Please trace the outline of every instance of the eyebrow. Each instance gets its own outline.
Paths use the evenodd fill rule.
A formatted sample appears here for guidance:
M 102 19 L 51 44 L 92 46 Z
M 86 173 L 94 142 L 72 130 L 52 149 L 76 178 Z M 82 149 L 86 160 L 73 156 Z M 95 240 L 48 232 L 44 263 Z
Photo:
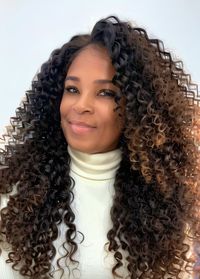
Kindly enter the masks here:
M 93 82 L 95 83 L 103 84 L 108 83 L 112 83 L 113 85 L 113 81 L 112 80 L 104 79 L 98 79 Z M 65 81 L 70 80 L 80 82 L 80 79 L 78 77 L 72 76 L 67 76 L 65 79 Z

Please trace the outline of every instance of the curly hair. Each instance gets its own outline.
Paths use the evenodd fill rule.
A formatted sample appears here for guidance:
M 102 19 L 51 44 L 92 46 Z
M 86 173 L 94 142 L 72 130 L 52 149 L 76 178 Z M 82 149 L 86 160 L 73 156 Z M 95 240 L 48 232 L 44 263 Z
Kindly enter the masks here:
M 0 150 L 0 195 L 9 194 L 8 204 L 1 210 L 0 233 L 1 243 L 8 243 L 11 248 L 7 260 L 21 275 L 33 278 L 49 278 L 52 260 L 57 252 L 52 242 L 58 237 L 58 225 L 63 221 L 67 227 L 64 244 L 68 244 L 69 249 L 66 248 L 66 258 L 73 262 L 78 246 L 74 237 L 77 233 L 74 214 L 71 208 L 71 204 L 74 198 L 73 192 L 74 182 L 70 175 L 70 157 L 67 150 L 67 143 L 61 128 L 59 110 L 64 88 L 64 81 L 69 66 L 81 50 L 91 44 L 99 45 L 107 49 L 116 73 L 112 82 L 120 88 L 126 101 L 125 110 L 125 125 L 120 143 L 122 158 L 114 183 L 115 194 L 111 210 L 112 228 L 107 232 L 108 250 L 114 252 L 115 264 L 112 268 L 112 275 L 117 277 L 117 270 L 123 263 L 123 255 L 119 250 L 126 252 L 127 268 L 131 279 L 142 278 L 165 278 L 166 274 L 172 278 L 180 278 L 180 274 L 192 268 L 193 260 L 187 255 L 190 249 L 189 240 L 199 241 L 200 222 L 198 211 L 200 207 L 199 151 L 198 146 L 200 140 L 197 136 L 199 104 L 198 88 L 191 81 L 190 75 L 185 73 L 181 61 L 175 61 L 170 53 L 165 50 L 162 42 L 149 37 L 144 29 L 134 27 L 128 22 L 123 22 L 113 15 L 98 21 L 90 34 L 81 34 L 74 37 L 60 48 L 53 51 L 48 61 L 43 64 L 32 84 L 31 90 L 26 92 L 26 98 L 17 109 L 15 117 L 11 117 L 11 126 L 8 133 L 4 135 L 5 148 Z

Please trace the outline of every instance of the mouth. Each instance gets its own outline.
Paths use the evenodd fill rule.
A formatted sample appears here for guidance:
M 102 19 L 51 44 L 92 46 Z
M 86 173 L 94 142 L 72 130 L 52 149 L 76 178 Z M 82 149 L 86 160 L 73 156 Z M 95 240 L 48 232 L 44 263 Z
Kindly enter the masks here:
M 82 134 L 94 131 L 94 130 L 96 127 L 84 122 L 74 121 L 69 121 L 68 120 L 69 126 L 71 129 L 73 133 L 78 134 Z

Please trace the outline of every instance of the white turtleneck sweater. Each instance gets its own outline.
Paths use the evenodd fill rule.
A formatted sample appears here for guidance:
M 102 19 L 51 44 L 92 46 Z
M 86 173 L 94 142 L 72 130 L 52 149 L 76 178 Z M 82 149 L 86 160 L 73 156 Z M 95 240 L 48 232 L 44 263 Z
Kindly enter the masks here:
M 121 159 L 121 150 L 119 149 L 104 153 L 92 154 L 87 154 L 71 149 L 73 148 L 68 147 L 68 151 L 71 158 L 71 169 L 70 176 L 75 180 L 75 185 L 73 190 L 74 196 L 74 200 L 71 206 L 73 211 L 75 214 L 75 223 L 78 231 L 84 234 L 84 240 L 81 244 L 82 237 L 79 233 L 75 240 L 78 245 L 78 250 L 75 255 L 74 258 L 79 261 L 79 265 L 75 264 L 75 265 L 70 264 L 71 274 L 66 267 L 66 257 L 59 263 L 64 269 L 64 278 L 69 279 L 79 278 L 84 279 L 113 279 L 111 270 L 115 263 L 113 253 L 105 251 L 104 246 L 107 241 L 107 233 L 112 227 L 110 216 L 110 211 L 113 199 L 114 191 L 113 185 L 117 169 L 118 169 Z M 56 256 L 51 265 L 57 270 L 53 275 L 56 279 L 60 278 L 61 273 L 58 269 L 56 262 L 60 257 L 65 255 L 65 251 L 62 246 L 62 245 L 65 240 L 66 227 L 63 222 L 59 227 L 59 236 L 53 244 L 54 244 L 57 250 Z M 11 269 L 10 265 L 4 263 L 6 255 L 4 252 L 3 257 L 0 257 L 0 266 L 1 274 L 0 278 L 5 279 L 21 279 L 22 277 Z M 69 262 L 67 259 L 67 265 Z

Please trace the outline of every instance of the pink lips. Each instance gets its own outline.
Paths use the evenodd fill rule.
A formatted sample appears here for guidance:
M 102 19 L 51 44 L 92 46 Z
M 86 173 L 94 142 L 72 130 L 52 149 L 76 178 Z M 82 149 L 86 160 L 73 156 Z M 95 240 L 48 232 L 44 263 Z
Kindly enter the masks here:
M 84 122 L 74 121 L 69 121 L 69 124 L 72 130 L 75 134 L 80 134 L 89 132 L 93 131 L 96 127 L 95 127 Z

